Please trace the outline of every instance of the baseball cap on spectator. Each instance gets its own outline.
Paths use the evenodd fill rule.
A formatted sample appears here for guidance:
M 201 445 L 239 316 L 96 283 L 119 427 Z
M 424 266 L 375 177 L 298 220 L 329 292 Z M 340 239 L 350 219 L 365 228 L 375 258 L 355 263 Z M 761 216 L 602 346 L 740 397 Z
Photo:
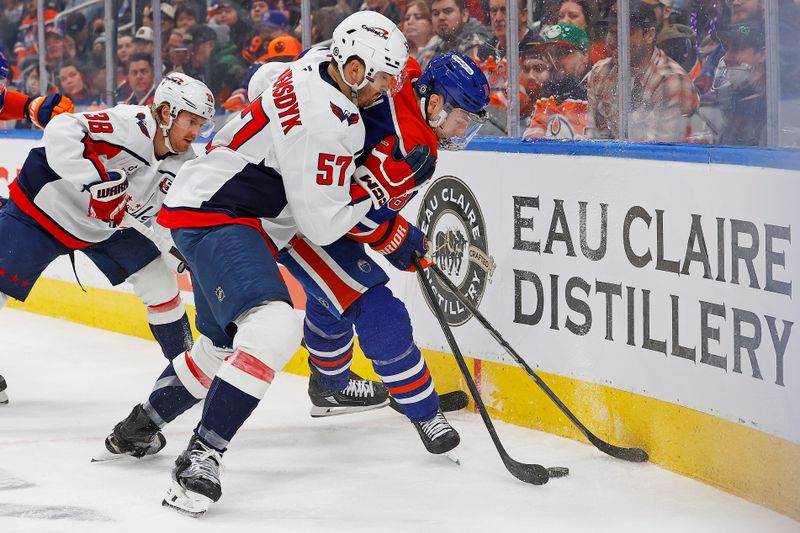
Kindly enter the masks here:
M 190 42 L 195 46 L 202 44 L 209 41 L 217 41 L 218 39 L 216 31 L 207 25 L 203 24 L 197 24 L 187 29 L 187 34 L 184 40 Z
M 691 27 L 681 24 L 672 24 L 658 34 L 657 39 L 657 45 L 660 45 L 669 40 L 678 39 L 686 39 L 695 40 L 695 35 L 694 31 Z
M 170 4 L 162 2 L 160 9 L 163 16 L 167 17 L 172 20 L 176 19 L 175 18 L 175 7 Z
M 258 58 L 257 61 L 266 63 L 271 62 L 288 62 L 296 60 L 302 51 L 302 45 L 297 39 L 289 35 L 282 35 L 271 40 L 268 45 L 266 54 Z
M 64 36 L 63 31 L 58 26 L 54 25 L 48 25 L 45 29 L 45 37 L 55 36 L 59 38 L 63 38 Z
M 735 23 L 731 23 L 725 27 L 717 30 L 716 35 L 726 50 L 739 50 L 749 48 L 760 50 L 765 47 L 765 31 L 763 21 L 759 19 L 746 19 Z
M 543 48 L 548 45 L 556 44 L 578 50 L 586 51 L 590 48 L 591 43 L 585 31 L 573 25 L 564 23 L 557 23 L 546 29 L 542 34 L 543 42 L 537 43 L 531 46 Z
M 643 0 L 644 2 L 645 3 L 654 6 L 661 4 L 667 7 L 672 7 L 672 0 Z
M 631 28 L 637 27 L 643 30 L 657 27 L 657 18 L 653 6 L 647 3 L 643 0 L 630 0 L 630 22 Z
M 67 16 L 66 21 L 66 30 L 67 34 L 72 35 L 80 33 L 86 26 L 87 22 L 85 16 L 81 13 L 72 13 Z
M 152 28 L 145 26 L 141 26 L 136 32 L 134 36 L 134 41 L 145 41 L 152 42 L 154 39 L 154 33 Z
M 288 28 L 288 18 L 282 11 L 271 9 L 261 15 L 259 23 L 260 26 L 284 29 Z

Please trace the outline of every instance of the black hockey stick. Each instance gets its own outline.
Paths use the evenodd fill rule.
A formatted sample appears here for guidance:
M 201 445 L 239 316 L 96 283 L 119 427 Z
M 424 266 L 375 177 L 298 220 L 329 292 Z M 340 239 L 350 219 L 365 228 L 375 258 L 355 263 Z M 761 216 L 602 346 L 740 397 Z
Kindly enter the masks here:
M 524 482 L 539 485 L 545 484 L 549 479 L 548 469 L 541 465 L 522 463 L 511 458 L 502 445 L 475 384 L 470 374 L 461 352 L 441 310 L 436 303 L 436 298 L 432 287 L 423 270 L 418 258 L 414 254 L 413 259 L 420 281 L 432 304 L 431 306 L 450 347 L 483 421 L 498 452 L 507 470 L 515 477 Z
M 507 352 L 533 379 L 543 391 L 596 448 L 612 457 L 633 462 L 646 462 L 649 457 L 647 452 L 639 448 L 626 448 L 613 445 L 599 438 L 590 431 L 569 409 L 536 373 L 493 327 L 489 322 L 468 299 L 461 293 L 453 282 L 434 264 L 429 267 L 456 297 L 461 301 L 492 336 Z M 436 302 L 433 296 L 431 301 Z

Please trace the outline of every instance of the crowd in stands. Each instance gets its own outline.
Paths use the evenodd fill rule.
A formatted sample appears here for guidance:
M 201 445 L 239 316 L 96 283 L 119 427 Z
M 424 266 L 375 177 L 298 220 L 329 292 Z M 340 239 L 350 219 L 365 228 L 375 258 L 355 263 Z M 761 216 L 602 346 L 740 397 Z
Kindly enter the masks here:
M 628 139 L 638 141 L 692 142 L 760 146 L 766 143 L 766 65 L 764 1 L 776 1 L 780 12 L 780 65 L 782 94 L 800 101 L 800 62 L 798 48 L 789 40 L 800 33 L 800 0 L 630 0 L 630 102 Z M 525 138 L 615 139 L 623 135 L 619 130 L 617 44 L 617 8 L 615 0 L 514 0 L 519 23 L 520 93 L 520 130 Z M 108 42 L 116 42 L 114 99 L 118 102 L 144 104 L 152 101 L 155 76 L 153 61 L 154 33 L 150 2 L 138 2 L 133 14 L 130 1 L 122 1 L 114 19 L 120 30 L 115 40 L 106 38 L 101 3 L 74 10 L 83 0 L 45 0 L 45 80 L 40 80 L 36 1 L 3 0 L 0 12 L 0 49 L 14 65 L 13 87 L 37 95 L 45 82 L 47 92 L 59 91 L 73 99 L 78 111 L 96 109 L 107 105 L 105 50 Z M 161 37 L 164 72 L 182 71 L 204 81 L 211 88 L 222 111 L 238 111 L 243 104 L 242 79 L 252 63 L 293 60 L 300 53 L 300 0 L 171 0 L 161 4 Z M 507 79 L 506 0 L 312 0 L 312 42 L 329 40 L 334 27 L 353 10 L 376 10 L 400 25 L 409 42 L 411 54 L 423 67 L 436 54 L 458 51 L 476 58 L 489 79 L 492 93 L 492 113 L 483 133 L 505 135 L 509 89 Z

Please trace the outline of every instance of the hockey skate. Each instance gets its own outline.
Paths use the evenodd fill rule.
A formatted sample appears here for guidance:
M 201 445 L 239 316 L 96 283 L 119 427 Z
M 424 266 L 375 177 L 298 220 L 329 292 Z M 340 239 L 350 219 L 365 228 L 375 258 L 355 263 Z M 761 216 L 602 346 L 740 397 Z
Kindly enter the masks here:
M 0 374 L 0 404 L 8 404 L 9 400 L 7 395 L 5 391 L 7 387 L 7 385 L 3 377 Z
M 220 471 L 222 454 L 214 449 L 209 447 L 197 436 L 193 435 L 186 450 L 176 460 L 175 467 L 172 471 L 172 484 L 163 501 L 161 506 L 170 507 L 184 514 L 194 517 L 198 517 L 205 513 L 212 502 L 217 502 L 221 496 Z
M 362 379 L 357 376 L 352 376 L 344 390 L 340 391 L 329 390 L 325 388 L 319 379 L 320 374 L 314 366 L 310 364 L 311 370 L 311 376 L 309 380 L 308 394 L 313 404 L 310 413 L 311 417 L 322 417 L 361 412 L 381 408 L 389 405 L 389 395 L 384 385 L 380 382 Z
M 430 420 L 423 422 L 412 421 L 420 436 L 427 451 L 433 454 L 444 454 L 455 463 L 460 464 L 458 457 L 453 450 L 460 444 L 460 437 L 458 433 L 449 423 L 444 416 L 441 410 L 438 410 L 435 416 Z
M 129 457 L 140 459 L 145 456 L 157 454 L 166 445 L 166 439 L 144 410 L 141 404 L 137 404 L 126 418 L 117 424 L 110 435 L 105 440 L 105 450 L 92 458 L 92 462 L 104 462 Z

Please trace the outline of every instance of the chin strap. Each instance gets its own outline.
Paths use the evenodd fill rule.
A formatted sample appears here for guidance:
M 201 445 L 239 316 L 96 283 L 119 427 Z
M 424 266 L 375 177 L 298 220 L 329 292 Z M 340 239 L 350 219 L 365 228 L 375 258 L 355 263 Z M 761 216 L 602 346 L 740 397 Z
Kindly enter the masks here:
M 343 65 L 339 63 L 334 61 L 337 65 L 338 71 L 343 81 L 350 89 L 350 98 L 354 105 L 358 106 L 358 91 L 365 87 L 369 82 L 369 81 L 366 75 L 360 84 L 350 84 L 347 80 L 344 73 L 343 69 Z
M 419 101 L 420 110 L 427 122 L 432 128 L 436 128 L 441 126 L 444 122 L 448 114 L 442 108 L 438 114 L 434 119 L 429 116 L 427 103 L 428 101 L 427 96 L 422 96 Z
M 172 114 L 172 112 L 170 109 L 169 120 L 166 125 L 159 123 L 159 128 L 161 129 L 163 137 L 167 150 L 172 153 L 178 153 L 172 146 L 169 139 L 169 131 L 172 125 L 175 118 Z

